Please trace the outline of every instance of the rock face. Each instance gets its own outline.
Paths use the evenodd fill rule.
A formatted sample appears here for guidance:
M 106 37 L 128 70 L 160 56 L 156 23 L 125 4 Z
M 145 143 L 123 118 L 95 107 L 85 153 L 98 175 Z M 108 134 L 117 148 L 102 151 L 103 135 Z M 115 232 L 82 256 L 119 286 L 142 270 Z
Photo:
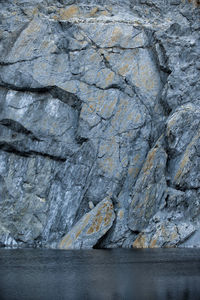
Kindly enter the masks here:
M 59 249 L 80 249 L 91 248 L 96 245 L 99 239 L 109 230 L 112 225 L 115 218 L 115 214 L 114 214 L 112 201 L 105 199 L 100 202 L 92 211 L 84 215 L 80 220 L 66 236 L 61 241 L 58 246 Z
M 200 91 L 199 87 L 200 67 L 200 10 L 198 1 L 124 0 L 95 1 L 79 0 L 74 1 L 64 0 L 15 0 L 3 0 L 0 4 L 0 245 L 11 247 L 46 247 L 71 249 L 99 247 L 199 247 L 200 215 Z

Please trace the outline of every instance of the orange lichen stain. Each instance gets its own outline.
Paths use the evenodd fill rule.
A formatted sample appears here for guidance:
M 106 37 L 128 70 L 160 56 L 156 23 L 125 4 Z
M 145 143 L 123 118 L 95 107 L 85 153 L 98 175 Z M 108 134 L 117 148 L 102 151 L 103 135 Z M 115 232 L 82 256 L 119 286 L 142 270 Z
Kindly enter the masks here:
M 76 231 L 75 238 L 77 239 L 78 237 L 87 225 L 91 217 L 90 213 L 86 214 L 82 222 L 79 227 L 78 227 Z
M 94 7 L 94 9 L 93 7 L 89 14 L 90 17 L 94 17 L 99 10 L 98 7 Z
M 82 232 L 82 228 L 80 229 L 76 232 L 75 238 L 77 239 L 81 232 Z
M 125 211 L 121 210 L 119 212 L 119 217 L 121 220 L 124 216 L 124 212 Z
M 94 219 L 93 223 L 90 227 L 87 232 L 87 234 L 91 234 L 99 231 L 103 221 L 103 227 L 104 227 L 108 226 L 110 222 L 112 217 L 112 213 L 113 205 L 110 203 L 104 203 L 104 204 L 100 206 Z M 103 219 L 103 215 L 105 214 L 105 216 Z
M 140 43 L 141 45 L 143 41 L 142 40 L 140 35 L 139 35 L 135 37 L 134 40 L 135 43 Z
M 39 8 L 35 7 L 32 12 L 32 15 L 36 15 L 38 13 L 38 9 Z
M 102 52 L 100 53 L 104 54 L 107 61 L 110 61 L 110 57 L 111 58 L 109 54 L 105 54 L 105 53 L 102 49 Z
M 109 103 L 106 103 L 106 107 L 109 111 L 113 111 L 114 108 L 116 104 L 117 100 L 118 99 L 114 99 L 111 103 L 107 104 Z
M 107 16 L 111 14 L 107 11 L 105 10 L 103 10 L 103 12 L 102 10 L 100 14 L 104 16 Z
M 138 161 L 140 157 L 139 153 L 138 155 L 137 153 L 134 158 L 134 162 L 138 162 Z
M 166 230 L 164 225 L 162 225 L 161 228 L 161 233 L 163 237 L 166 237 L 167 233 L 166 235 Z
M 116 103 L 104 103 L 106 104 L 102 104 L 104 105 L 100 107 L 101 108 L 97 110 L 101 115 L 105 117 L 109 117 L 113 111 L 115 104 Z
M 81 115 L 89 113 L 90 114 L 94 112 L 94 111 L 90 106 L 85 104 L 85 106 L 84 104 L 81 110 Z
M 41 47 L 43 48 L 47 48 L 49 46 L 49 42 L 47 41 L 43 41 Z
M 139 235 L 133 243 L 132 246 L 134 248 L 147 248 L 146 243 L 146 239 L 145 235 Z
M 129 68 L 129 66 L 130 65 L 126 64 L 124 66 L 120 68 L 118 72 L 119 72 L 120 75 L 125 75 L 127 72 Z
M 192 140 L 190 144 L 187 147 L 184 155 L 180 163 L 179 169 L 178 170 L 176 174 L 174 179 L 177 180 L 181 178 L 184 167 L 190 162 L 190 157 L 189 157 L 191 149 L 197 141 L 198 140 L 200 136 L 200 131 Z
M 139 172 L 139 168 L 136 167 L 135 169 L 134 176 L 135 178 L 137 176 Z
M 137 114 L 135 120 L 135 122 L 139 122 L 141 119 L 141 115 L 139 114 Z
M 41 28 L 40 24 L 38 24 L 35 22 L 31 22 L 29 26 L 27 28 L 24 33 L 27 33 L 25 34 L 29 35 L 33 33 L 39 32 L 41 29 Z
M 140 79 L 140 83 L 142 87 L 149 91 L 153 89 L 155 87 L 155 83 L 153 74 L 152 73 L 149 69 L 150 68 L 142 69 L 142 65 L 139 70 L 141 72 L 139 73 Z
M 94 53 L 90 56 L 90 61 L 93 62 L 97 60 L 97 55 L 98 54 Z
M 70 245 L 71 247 L 72 241 L 71 236 L 70 235 L 66 235 L 61 242 L 59 246 L 59 248 L 67 249 Z
M 89 107 L 92 113 L 93 111 L 94 113 L 95 108 L 94 105 L 90 104 Z
M 104 218 L 104 226 L 108 226 L 111 220 L 112 214 L 112 210 L 111 212 L 110 207 L 107 207 L 106 214 L 106 216 Z
M 190 160 L 188 154 L 189 153 L 185 153 L 185 154 L 182 160 L 181 161 L 180 166 L 176 174 L 174 179 L 177 181 L 179 179 L 180 179 L 184 168 L 186 165 Z
M 57 21 L 58 19 L 59 21 L 59 17 L 56 15 L 55 14 L 52 18 Z
M 128 172 L 129 175 L 132 175 L 134 172 L 135 168 L 133 167 L 129 167 Z
M 121 38 L 122 34 L 121 28 L 117 27 L 115 27 L 112 33 L 111 42 L 115 42 L 119 40 Z
M 127 120 L 131 121 L 132 119 L 133 121 L 133 114 L 131 112 L 129 115 L 128 113 Z
M 110 72 L 108 76 L 107 76 L 105 80 L 106 80 L 106 83 L 111 83 L 112 82 L 114 77 L 114 73 L 112 72 Z
M 153 166 L 154 161 L 156 152 L 157 152 L 157 149 L 155 148 L 153 148 L 150 152 L 147 157 L 147 159 L 143 168 L 143 172 L 146 173 L 149 171 L 150 171 Z
M 188 0 L 189 3 L 193 4 L 194 7 L 199 7 L 200 5 L 200 1 L 198 0 Z M 184 2 L 185 4 L 185 1 Z
M 112 172 L 114 171 L 113 163 L 114 163 L 113 159 L 114 158 L 110 157 L 105 160 L 108 165 L 109 170 Z
M 172 240 L 172 241 L 176 239 L 177 239 L 178 235 L 177 232 L 175 232 L 171 234 L 171 236 L 170 240 Z
M 101 214 L 101 209 L 99 209 L 96 215 L 93 223 L 89 229 L 88 228 L 87 234 L 89 235 L 95 232 L 98 232 L 100 228 L 101 224 L 103 220 L 103 218 Z
M 150 248 L 156 248 L 157 247 L 156 243 L 157 245 L 157 239 L 152 239 L 151 243 L 150 244 Z
M 66 9 L 60 9 L 60 16 L 62 20 L 64 20 L 72 18 L 79 15 L 79 7 L 75 5 L 73 5 L 71 6 Z

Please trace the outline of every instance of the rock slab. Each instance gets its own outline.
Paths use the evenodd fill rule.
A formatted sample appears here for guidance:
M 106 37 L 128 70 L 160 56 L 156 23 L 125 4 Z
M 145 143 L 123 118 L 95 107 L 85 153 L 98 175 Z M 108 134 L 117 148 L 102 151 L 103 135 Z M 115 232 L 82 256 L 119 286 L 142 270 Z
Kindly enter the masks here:
M 109 230 L 112 225 L 115 218 L 115 213 L 114 213 L 112 201 L 109 199 L 104 199 L 94 208 L 88 213 L 83 216 L 79 221 L 71 230 L 67 235 L 65 235 L 59 244 L 58 248 L 67 250 L 68 249 L 87 249 L 91 248 L 96 245 L 96 244 L 101 237 L 105 235 L 105 233 Z

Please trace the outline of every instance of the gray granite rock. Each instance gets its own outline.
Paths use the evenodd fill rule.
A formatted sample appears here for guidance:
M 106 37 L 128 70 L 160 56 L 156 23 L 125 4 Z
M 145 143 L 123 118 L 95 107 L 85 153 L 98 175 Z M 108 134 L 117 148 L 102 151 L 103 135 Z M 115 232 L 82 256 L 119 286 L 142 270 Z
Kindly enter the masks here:
M 161 247 L 198 246 L 200 191 L 200 135 L 199 131 L 200 109 L 199 78 L 200 74 L 199 1 L 124 0 L 92 0 L 33 0 L 1 0 L 0 5 L 0 245 L 8 247 L 58 247 L 64 236 L 71 241 L 70 248 Z M 96 226 L 96 212 L 104 201 L 112 201 L 111 218 L 108 224 L 101 223 L 99 230 L 89 236 L 86 231 Z M 88 218 L 87 227 L 80 226 Z M 103 207 L 100 216 L 104 217 L 105 213 Z M 76 239 L 77 230 L 81 231 Z
M 98 241 L 111 227 L 115 217 L 112 201 L 108 198 L 103 199 L 98 205 L 89 212 L 82 217 L 74 226 L 68 234 L 64 236 L 58 246 L 59 249 L 63 249 L 67 250 L 72 249 L 87 249 L 91 248 L 96 245 Z

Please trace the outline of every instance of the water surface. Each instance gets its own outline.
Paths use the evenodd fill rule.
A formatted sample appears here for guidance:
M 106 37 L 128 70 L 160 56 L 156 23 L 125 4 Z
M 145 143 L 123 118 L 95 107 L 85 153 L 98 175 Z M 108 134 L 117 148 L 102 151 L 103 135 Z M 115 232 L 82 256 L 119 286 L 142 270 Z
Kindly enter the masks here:
M 200 299 L 200 249 L 159 249 L 127 250 L 121 249 L 109 250 L 67 251 L 26 249 L 20 250 L 8 250 L 0 249 L 0 300 L 30 300 L 34 299 L 49 300 L 75 299 L 110 300 L 116 300 L 120 299 L 127 300 L 160 300 L 179 299 L 184 300 L 189 299 L 193 300 Z

